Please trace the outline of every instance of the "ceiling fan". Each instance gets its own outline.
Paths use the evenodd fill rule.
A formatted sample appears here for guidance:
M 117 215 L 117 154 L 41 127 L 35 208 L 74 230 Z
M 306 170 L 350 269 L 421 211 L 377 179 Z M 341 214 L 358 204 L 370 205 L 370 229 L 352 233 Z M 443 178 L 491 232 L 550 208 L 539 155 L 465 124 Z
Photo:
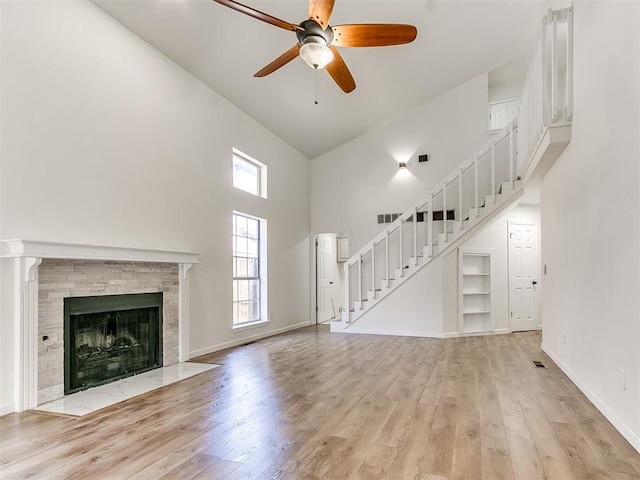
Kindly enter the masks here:
M 329 26 L 329 20 L 336 0 L 309 0 L 308 18 L 297 25 L 282 20 L 232 0 L 214 0 L 216 2 L 274 26 L 296 32 L 298 43 L 256 73 L 253 77 L 263 77 L 272 73 L 300 55 L 308 65 L 317 70 L 325 67 L 332 78 L 345 93 L 355 90 L 355 81 L 336 47 L 374 47 L 406 44 L 411 42 L 416 38 L 417 30 L 415 26 L 402 24 L 352 24 Z

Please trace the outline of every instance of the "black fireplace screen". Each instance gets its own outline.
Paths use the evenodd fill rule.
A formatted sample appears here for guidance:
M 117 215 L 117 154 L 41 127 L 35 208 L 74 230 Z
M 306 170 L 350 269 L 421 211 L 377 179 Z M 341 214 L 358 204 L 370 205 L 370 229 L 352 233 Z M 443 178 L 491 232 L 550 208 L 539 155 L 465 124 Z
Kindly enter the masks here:
M 73 297 L 64 299 L 65 313 L 65 363 L 64 367 L 65 379 L 65 394 L 71 393 L 113 381 L 162 366 L 162 292 L 149 294 L 118 295 L 89 297 Z

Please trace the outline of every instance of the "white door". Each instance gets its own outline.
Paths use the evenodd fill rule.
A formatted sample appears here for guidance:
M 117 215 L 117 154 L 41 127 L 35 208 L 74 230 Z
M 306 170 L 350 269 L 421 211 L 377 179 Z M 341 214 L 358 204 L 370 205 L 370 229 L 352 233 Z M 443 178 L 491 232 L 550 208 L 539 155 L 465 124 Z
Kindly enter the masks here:
M 509 223 L 509 289 L 510 327 L 511 331 L 521 331 L 538 329 L 540 324 L 539 317 L 539 287 L 540 271 L 538 258 L 537 225 L 517 224 Z
M 332 237 L 328 235 L 318 235 L 316 247 L 317 297 L 316 295 L 317 309 L 317 315 L 316 320 L 318 324 L 329 320 L 333 317 L 331 302 L 331 291 L 333 284 L 331 280 L 331 273 L 330 269 L 331 253 L 332 250 L 331 245 Z

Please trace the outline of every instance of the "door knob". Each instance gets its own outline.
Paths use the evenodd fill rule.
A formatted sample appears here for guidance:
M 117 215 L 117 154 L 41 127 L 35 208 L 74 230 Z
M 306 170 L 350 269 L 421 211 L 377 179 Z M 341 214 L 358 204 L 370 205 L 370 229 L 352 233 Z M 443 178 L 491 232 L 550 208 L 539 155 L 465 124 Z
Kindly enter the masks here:
M 538 282 L 534 280 L 533 282 L 532 280 L 532 284 L 535 285 L 538 283 Z

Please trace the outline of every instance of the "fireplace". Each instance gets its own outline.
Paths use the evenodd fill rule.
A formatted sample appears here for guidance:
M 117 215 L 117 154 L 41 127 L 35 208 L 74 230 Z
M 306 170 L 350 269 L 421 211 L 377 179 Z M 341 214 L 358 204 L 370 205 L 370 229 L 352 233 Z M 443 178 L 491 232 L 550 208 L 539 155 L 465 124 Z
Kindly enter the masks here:
M 2 349 L 2 371 L 8 373 L 8 380 L 2 386 L 6 398 L 13 399 L 10 403 L 0 403 L 0 414 L 23 411 L 64 397 L 65 385 L 64 299 L 78 297 L 162 293 L 161 315 L 158 319 L 162 333 L 162 341 L 158 340 L 159 347 L 157 364 L 165 367 L 189 359 L 189 272 L 192 266 L 199 263 L 198 254 L 189 252 L 23 240 L 2 240 L 0 254 L 7 269 L 5 276 L 14 293 L 2 307 L 12 328 L 14 338 L 3 343 L 9 349 Z
M 163 293 L 151 293 L 74 297 L 64 298 L 64 393 L 68 394 L 107 383 L 162 366 L 162 319 Z

